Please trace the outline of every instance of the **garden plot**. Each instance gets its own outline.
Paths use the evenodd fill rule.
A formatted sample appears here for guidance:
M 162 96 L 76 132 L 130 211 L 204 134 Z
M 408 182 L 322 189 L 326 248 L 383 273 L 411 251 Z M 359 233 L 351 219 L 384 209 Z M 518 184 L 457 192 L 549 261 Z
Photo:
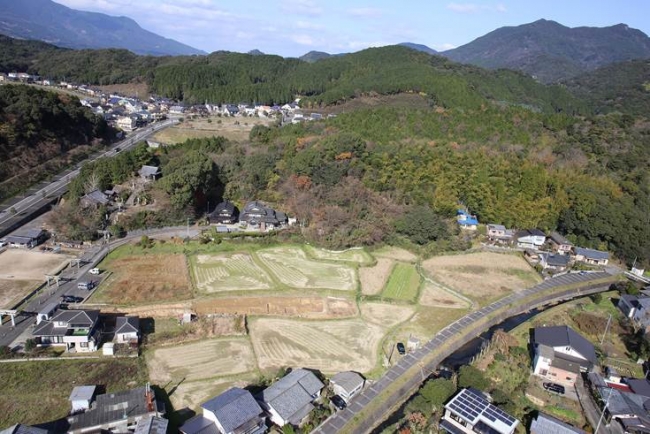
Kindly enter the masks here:
M 255 356 L 247 338 L 220 338 L 218 339 L 209 339 L 189 344 L 158 348 L 148 355 L 147 359 L 151 380 L 158 384 L 164 384 L 170 382 L 177 382 L 183 379 L 187 381 L 195 381 L 241 374 L 255 370 Z
M 354 300 L 336 297 L 305 296 L 295 297 L 290 296 L 254 297 L 232 297 L 198 300 L 193 303 L 193 309 L 198 315 L 219 313 L 230 314 L 271 315 L 291 316 L 318 319 L 336 318 L 356 316 L 358 312 Z
M 513 291 L 532 287 L 542 280 L 523 258 L 515 255 L 486 252 L 435 257 L 423 262 L 423 268 L 433 279 L 455 290 L 459 291 L 464 295 L 485 303 Z
M 439 286 L 425 280 L 421 293 L 419 304 L 432 307 L 445 307 L 455 309 L 462 309 L 468 307 L 468 303 L 460 298 L 447 291 L 446 291 Z
M 418 293 L 421 279 L 414 265 L 405 263 L 397 263 L 394 267 L 385 287 L 381 294 L 382 298 L 386 298 L 409 301 L 414 301 Z
M 360 307 L 362 318 L 371 323 L 373 323 L 385 328 L 389 328 L 408 320 L 415 312 L 415 307 L 411 306 L 406 306 L 378 303 L 362 303 Z
M 180 300 L 191 298 L 192 294 L 185 256 L 181 254 L 170 254 L 166 255 L 152 255 L 128 256 L 113 260 L 107 261 L 105 265 L 99 266 L 111 272 L 110 276 L 107 280 L 92 297 L 92 302 L 106 302 L 114 304 L 126 304 Z
M 384 258 L 378 258 L 375 266 L 369 267 L 363 267 L 359 269 L 359 275 L 361 286 L 361 292 L 365 295 L 375 295 L 381 292 L 385 285 L 389 277 L 394 266 L 394 262 L 392 259 Z
M 198 255 L 193 264 L 193 269 L 196 281 L 197 288 L 202 291 L 209 293 L 225 291 L 244 290 L 258 290 L 271 289 L 272 285 L 272 281 L 265 271 L 260 268 L 249 254 L 235 253 L 236 254 L 204 255 Z
M 371 264 L 374 262 L 373 257 L 362 248 L 354 248 L 341 251 L 334 251 L 317 248 L 309 245 L 305 245 L 304 248 L 309 255 L 314 258 L 320 260 L 351 262 L 361 264 Z
M 385 331 L 382 327 L 357 319 L 329 321 L 307 321 L 271 318 L 257 318 L 249 323 L 250 334 L 258 361 L 259 368 L 263 370 L 274 370 L 284 366 L 299 366 L 316 369 L 328 373 L 349 370 L 367 372 L 374 368 L 377 360 L 377 349 Z
M 416 262 L 418 258 L 416 255 L 404 249 L 390 246 L 386 246 L 374 251 L 373 252 L 373 256 L 380 258 L 386 258 L 406 262 Z
M 354 269 L 344 264 L 334 264 L 310 260 L 302 249 L 295 247 L 278 247 L 258 251 L 257 255 L 278 280 L 289 287 L 303 289 L 329 289 L 350 291 L 356 289 L 356 277 Z

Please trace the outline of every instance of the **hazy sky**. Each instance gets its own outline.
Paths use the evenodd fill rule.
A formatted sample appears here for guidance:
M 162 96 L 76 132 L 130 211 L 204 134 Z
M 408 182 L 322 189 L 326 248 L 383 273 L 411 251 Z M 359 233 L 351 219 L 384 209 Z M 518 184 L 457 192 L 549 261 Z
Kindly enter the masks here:
M 380 0 L 369 1 L 359 0 L 229 0 L 54 0 L 75 9 L 127 16 L 136 20 L 143 28 L 209 52 L 220 50 L 246 52 L 255 48 L 269 54 L 279 54 L 283 56 L 300 56 L 311 50 L 325 51 L 331 53 L 356 51 L 367 47 L 407 42 L 421 43 L 440 51 L 462 45 L 498 27 L 519 25 L 543 18 L 554 20 L 569 27 L 586 26 L 606 26 L 623 23 L 650 34 L 650 3 L 646 0 L 507 0 L 500 1 Z

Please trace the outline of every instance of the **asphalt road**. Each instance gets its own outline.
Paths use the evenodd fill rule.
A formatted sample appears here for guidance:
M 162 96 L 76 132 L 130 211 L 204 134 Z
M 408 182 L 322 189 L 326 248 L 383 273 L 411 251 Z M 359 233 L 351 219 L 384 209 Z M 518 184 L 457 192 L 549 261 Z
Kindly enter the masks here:
M 125 150 L 132 147 L 152 134 L 162 129 L 169 127 L 178 121 L 170 119 L 159 123 L 155 123 L 141 130 L 137 130 L 131 135 L 124 140 L 113 145 L 108 151 L 104 152 L 97 156 L 79 163 L 74 169 L 66 171 L 56 176 L 53 181 L 48 184 L 42 184 L 29 190 L 24 198 L 16 198 L 7 201 L 0 205 L 0 235 L 8 232 L 10 228 L 22 219 L 45 206 L 66 192 L 69 184 L 72 179 L 78 175 L 83 164 L 89 161 L 93 161 L 99 158 L 112 156 L 119 152 L 115 149 Z M 12 207 L 16 213 L 10 211 Z
M 612 276 L 604 272 L 593 272 L 591 273 L 571 273 L 549 279 L 534 287 L 517 293 L 512 294 L 469 314 L 450 324 L 436 334 L 433 338 L 417 351 L 410 353 L 403 357 L 376 382 L 352 399 L 347 408 L 339 411 L 329 418 L 312 432 L 316 434 L 334 434 L 338 432 L 354 418 L 371 402 L 408 370 L 414 366 L 420 366 L 421 376 L 417 382 L 424 381 L 435 368 L 423 365 L 425 358 L 430 358 L 432 354 L 438 354 L 442 360 L 454 352 L 448 347 L 441 348 L 446 341 L 458 334 L 470 328 L 480 319 L 499 309 L 517 302 L 529 296 L 555 287 L 573 284 L 582 283 L 588 286 L 590 281 Z M 384 413 L 379 415 L 374 413 L 365 417 L 379 417 L 379 420 L 354 420 L 354 427 L 349 431 L 355 433 L 367 432 L 388 415 Z M 400 391 L 404 398 L 408 397 L 413 389 L 406 384 Z M 476 336 L 467 336 L 468 341 Z

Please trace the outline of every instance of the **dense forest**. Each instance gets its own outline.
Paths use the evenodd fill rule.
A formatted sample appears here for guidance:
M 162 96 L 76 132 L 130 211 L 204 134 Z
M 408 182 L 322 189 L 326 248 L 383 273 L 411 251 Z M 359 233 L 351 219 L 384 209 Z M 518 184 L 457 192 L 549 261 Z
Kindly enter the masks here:
M 112 132 L 103 119 L 94 115 L 91 111 L 81 105 L 78 99 L 21 85 L 0 86 L 0 201 L 14 194 L 50 174 L 55 173 L 70 162 L 81 159 L 91 150 L 101 145 L 111 138 Z

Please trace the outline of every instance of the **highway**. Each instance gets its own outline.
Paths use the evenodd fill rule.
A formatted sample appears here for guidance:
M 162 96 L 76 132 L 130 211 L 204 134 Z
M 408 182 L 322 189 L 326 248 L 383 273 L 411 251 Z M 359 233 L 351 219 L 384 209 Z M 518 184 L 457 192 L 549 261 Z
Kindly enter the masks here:
M 84 163 L 97 160 L 98 158 L 109 157 L 114 155 L 122 150 L 126 150 L 132 147 L 149 136 L 160 130 L 178 123 L 177 120 L 170 119 L 157 123 L 155 123 L 141 130 L 137 130 L 122 141 L 115 144 L 108 150 L 93 158 L 88 159 L 77 164 L 75 168 L 58 175 L 52 182 L 46 185 L 41 185 L 35 189 L 30 190 L 24 199 L 5 202 L 0 209 L 0 237 L 5 235 L 18 222 L 34 212 L 40 209 L 66 192 L 70 181 L 78 175 Z

